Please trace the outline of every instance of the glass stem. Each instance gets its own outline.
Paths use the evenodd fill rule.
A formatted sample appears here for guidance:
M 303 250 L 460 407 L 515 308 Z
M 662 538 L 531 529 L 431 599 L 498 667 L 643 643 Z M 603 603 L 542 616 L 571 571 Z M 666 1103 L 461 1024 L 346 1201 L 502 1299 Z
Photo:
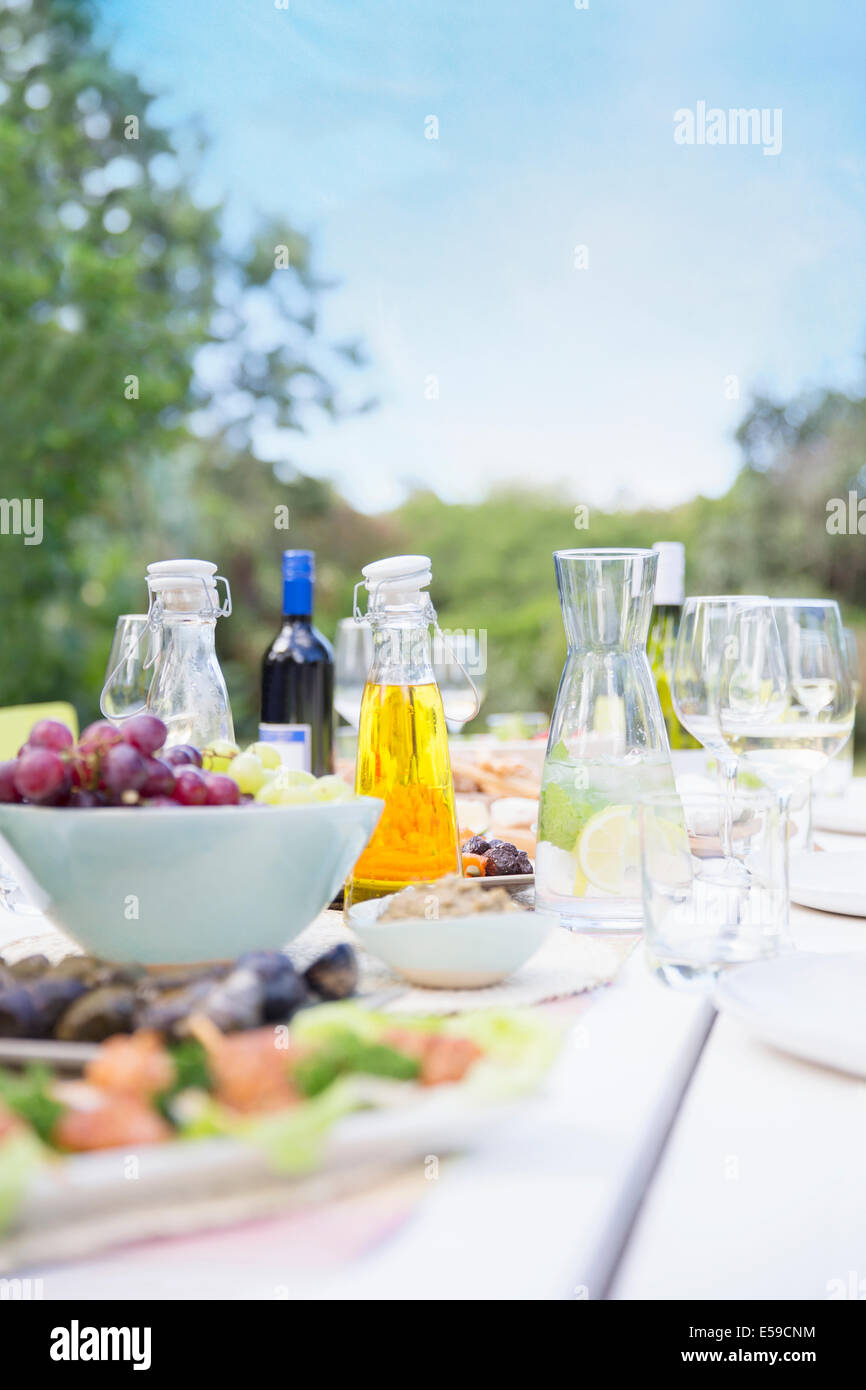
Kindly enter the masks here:
M 720 790 L 722 797 L 723 812 L 721 826 L 722 851 L 727 861 L 734 861 L 733 834 L 733 811 L 738 767 L 736 759 L 720 760 L 719 770 Z
M 789 850 L 790 840 L 790 806 L 792 798 L 792 789 L 784 789 L 777 792 L 777 797 L 779 810 L 780 828 L 784 843 L 782 884 L 783 904 L 780 940 L 783 947 L 789 949 L 794 946 L 790 931 L 790 889 L 789 866 L 790 854 Z

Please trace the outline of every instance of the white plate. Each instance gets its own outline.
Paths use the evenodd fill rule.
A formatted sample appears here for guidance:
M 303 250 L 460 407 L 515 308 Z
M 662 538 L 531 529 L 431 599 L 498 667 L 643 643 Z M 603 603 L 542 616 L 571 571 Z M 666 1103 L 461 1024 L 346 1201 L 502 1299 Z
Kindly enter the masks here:
M 814 797 L 812 811 L 814 828 L 830 832 L 857 834 L 866 834 L 866 778 L 854 778 L 851 783 L 846 795 L 838 797 Z
M 766 1042 L 803 1059 L 866 1077 L 866 1015 L 863 1008 L 866 997 L 866 953 L 825 954 L 798 952 L 738 967 L 723 974 L 715 992 L 715 1003 L 720 1010 L 732 1012 L 745 1022 Z
M 859 850 L 832 852 L 799 852 L 791 855 L 790 872 L 790 894 L 792 901 L 800 905 L 833 913 L 866 918 L 866 848 Z

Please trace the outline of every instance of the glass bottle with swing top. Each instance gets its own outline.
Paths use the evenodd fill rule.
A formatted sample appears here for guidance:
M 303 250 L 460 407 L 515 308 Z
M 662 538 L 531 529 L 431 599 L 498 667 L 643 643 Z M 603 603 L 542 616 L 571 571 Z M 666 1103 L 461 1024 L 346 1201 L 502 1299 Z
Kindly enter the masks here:
M 445 712 L 432 666 L 431 625 L 439 626 L 427 589 L 433 577 L 428 556 L 395 556 L 369 564 L 361 570 L 365 578 L 356 588 L 355 619 L 369 622 L 373 636 L 373 655 L 361 703 L 355 785 L 356 793 L 382 798 L 386 805 L 376 830 L 357 863 L 345 891 L 346 906 L 394 892 L 413 882 L 433 881 L 461 867 Z M 360 613 L 356 592 L 364 585 L 368 596 L 367 613 Z
M 130 639 L 116 666 L 107 676 L 100 700 L 101 712 L 116 724 L 144 710 L 160 718 L 167 726 L 166 746 L 190 744 L 203 749 L 218 739 L 234 740 L 233 724 L 225 682 L 215 650 L 216 619 L 231 614 L 231 598 L 228 581 L 216 573 L 216 565 L 205 561 L 181 559 L 149 564 L 146 577 L 149 599 L 146 625 L 131 630 Z M 144 703 L 126 704 L 122 692 L 130 688 L 130 670 L 139 664 L 147 686 Z M 225 587 L 225 600 L 221 605 L 217 586 L 220 579 Z

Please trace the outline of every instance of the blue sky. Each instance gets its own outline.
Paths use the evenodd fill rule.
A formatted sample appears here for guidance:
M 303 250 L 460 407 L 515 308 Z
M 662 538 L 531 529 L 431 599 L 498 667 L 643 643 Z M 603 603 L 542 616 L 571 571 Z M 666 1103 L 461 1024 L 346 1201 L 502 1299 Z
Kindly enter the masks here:
M 363 336 L 374 362 L 362 385 L 381 396 L 381 409 L 355 421 L 316 423 L 307 436 L 265 443 L 309 472 L 328 475 L 365 509 L 392 506 L 413 483 L 432 484 L 448 500 L 475 500 L 500 479 L 558 488 L 576 501 L 669 503 L 694 494 L 724 491 L 740 458 L 731 437 L 754 386 L 787 393 L 811 384 L 858 388 L 866 339 L 866 16 L 848 0 L 722 0 L 590 1 L 588 10 L 564 0 L 289 0 L 285 10 L 271 0 L 101 0 L 102 23 L 117 59 L 163 96 L 157 111 L 166 124 L 196 114 L 212 135 L 202 189 L 228 197 L 228 233 L 239 234 L 259 212 L 284 217 L 313 237 L 318 268 L 342 282 L 328 300 L 323 325 L 334 337 Z M 759 145 L 677 145 L 673 112 L 708 106 L 782 109 L 782 153 L 766 156 Z M 438 118 L 439 139 L 425 139 L 425 121 Z M 586 246 L 586 269 L 574 267 L 577 246 Z

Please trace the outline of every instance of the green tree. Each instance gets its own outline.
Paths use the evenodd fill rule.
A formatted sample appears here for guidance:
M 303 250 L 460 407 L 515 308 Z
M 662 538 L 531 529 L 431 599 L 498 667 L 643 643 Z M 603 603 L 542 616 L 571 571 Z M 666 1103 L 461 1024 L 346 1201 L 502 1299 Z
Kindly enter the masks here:
M 3 14 L 0 52 L 0 492 L 5 499 L 42 499 L 43 543 L 25 546 L 22 535 L 0 534 L 0 593 L 4 602 L 0 704 L 63 696 L 76 702 L 83 717 L 93 716 L 116 613 L 144 605 L 143 564 L 174 552 L 200 554 L 214 540 L 196 512 L 209 475 L 234 488 L 235 516 L 243 505 L 244 488 L 277 490 L 273 469 L 250 453 L 251 430 L 264 408 L 277 428 L 298 429 L 308 409 L 337 411 L 329 368 L 360 357 L 355 343 L 329 348 L 318 333 L 316 307 L 323 287 L 312 271 L 310 244 L 292 226 L 262 226 L 249 246 L 230 252 L 221 235 L 220 208 L 202 206 L 189 190 L 197 160 L 182 158 L 176 139 L 150 119 L 151 96 L 95 43 L 91 0 L 37 0 Z M 250 304 L 255 300 L 257 332 L 251 328 Z

